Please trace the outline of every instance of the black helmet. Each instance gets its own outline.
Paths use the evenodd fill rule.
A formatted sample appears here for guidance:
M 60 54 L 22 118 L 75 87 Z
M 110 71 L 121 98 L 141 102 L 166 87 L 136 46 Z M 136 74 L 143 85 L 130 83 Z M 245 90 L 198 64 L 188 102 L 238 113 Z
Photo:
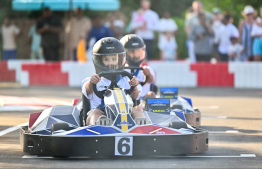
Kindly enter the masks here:
M 120 41 L 112 37 L 105 37 L 107 38 L 103 38 L 96 42 L 93 48 L 93 61 L 96 71 L 97 74 L 103 71 L 114 70 L 123 70 L 126 60 L 126 52 L 123 46 L 120 42 Z
M 129 34 L 129 35 L 124 36 L 120 41 L 123 45 L 126 50 L 127 56 L 127 63 L 131 66 L 140 66 L 140 65 L 145 58 L 145 48 L 146 46 L 142 38 L 137 35 L 133 34 Z

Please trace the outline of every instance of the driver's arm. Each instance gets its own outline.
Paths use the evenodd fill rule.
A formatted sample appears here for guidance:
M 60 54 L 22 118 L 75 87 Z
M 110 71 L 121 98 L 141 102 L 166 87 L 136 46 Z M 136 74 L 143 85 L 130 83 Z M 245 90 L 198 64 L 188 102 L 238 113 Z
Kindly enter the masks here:
M 151 84 L 153 83 L 154 79 L 153 75 L 151 73 L 148 68 L 144 68 L 143 71 L 144 75 L 147 76 L 147 82 Z
M 129 84 L 132 86 L 136 86 L 134 89 L 134 90 L 130 95 L 132 99 L 136 99 L 137 98 L 139 94 L 139 90 L 138 90 L 137 86 L 139 83 L 136 77 L 134 75 L 133 77 L 130 81 L 129 79 Z
M 93 91 L 93 84 L 97 84 L 101 79 L 97 74 L 95 74 L 91 76 L 90 81 L 88 81 L 85 87 L 86 87 L 86 91 L 87 95 L 92 93 Z
M 139 95 L 139 91 L 137 87 L 135 87 L 134 91 L 130 94 L 131 98 L 135 100 L 138 96 Z

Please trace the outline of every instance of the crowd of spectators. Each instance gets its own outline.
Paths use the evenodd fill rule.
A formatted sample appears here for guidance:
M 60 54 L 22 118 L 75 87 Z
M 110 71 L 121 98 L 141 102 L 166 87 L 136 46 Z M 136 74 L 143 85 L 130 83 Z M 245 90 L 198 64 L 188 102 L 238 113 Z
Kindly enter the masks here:
M 179 58 L 177 51 L 179 48 L 176 37 L 178 33 L 178 26 L 173 18 L 171 18 L 169 11 L 164 11 L 160 18 L 156 12 L 150 9 L 151 5 L 150 0 L 140 0 L 140 8 L 132 12 L 129 24 L 126 21 L 126 16 L 119 11 L 108 12 L 105 18 L 99 15 L 91 17 L 84 16 L 84 12 L 79 7 L 74 11 L 74 15 L 63 25 L 60 19 L 54 15 L 52 11 L 48 8 L 43 9 L 43 16 L 35 19 L 35 23 L 30 29 L 28 34 L 31 45 L 31 51 L 30 58 L 48 61 L 58 61 L 62 58 L 59 54 L 60 43 L 59 38 L 60 33 L 65 32 L 65 54 L 63 59 L 78 61 L 77 50 L 81 40 L 85 42 L 87 60 L 92 60 L 92 47 L 100 38 L 111 36 L 119 39 L 128 33 L 134 33 L 142 37 L 146 45 L 146 58 L 149 60 L 153 59 L 153 54 L 158 55 L 161 60 L 175 61 Z M 185 18 L 185 29 L 187 42 L 186 44 L 188 51 L 188 60 L 191 62 L 201 61 L 202 62 L 209 62 L 213 60 L 226 62 L 231 61 L 262 61 L 262 20 L 252 6 L 248 5 L 243 9 L 242 14 L 244 19 L 239 21 L 238 28 L 233 24 L 234 20 L 230 13 L 224 13 L 220 8 L 214 8 L 211 12 L 205 11 L 200 1 L 194 1 L 188 11 Z M 3 60 L 17 59 L 16 52 L 16 39 L 19 35 L 21 31 L 18 27 L 10 23 L 9 18 L 6 17 L 2 26 L 1 31 L 3 42 Z M 158 54 L 154 53 L 154 47 L 156 43 L 159 50 Z M 262 15 L 262 10 L 259 14 Z

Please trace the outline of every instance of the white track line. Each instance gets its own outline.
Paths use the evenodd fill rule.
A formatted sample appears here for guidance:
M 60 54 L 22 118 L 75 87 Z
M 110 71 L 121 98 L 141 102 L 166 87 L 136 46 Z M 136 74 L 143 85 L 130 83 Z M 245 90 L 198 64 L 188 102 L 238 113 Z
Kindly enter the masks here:
M 219 109 L 219 106 L 217 105 L 213 105 L 209 106 L 198 106 L 193 108 L 197 108 L 201 110 L 202 109 L 213 109 L 214 110 Z
M 39 110 L 43 110 L 49 107 L 43 106 L 9 106 L 7 105 L 5 106 L 0 107 L 0 112 L 13 111 L 30 111 Z
M 0 131 L 0 136 L 2 136 L 9 133 L 14 131 L 18 129 L 22 126 L 26 125 L 29 123 L 24 123 L 17 126 L 14 126 L 6 129 L 2 131 Z
M 256 154 L 242 154 L 238 155 L 233 155 L 217 156 L 196 156 L 198 155 L 194 156 L 173 156 L 171 157 L 178 158 L 250 158 L 254 157 L 252 158 L 256 157 Z M 21 158 L 41 158 L 45 159 L 50 158 L 48 159 L 52 158 L 56 158 L 55 157 L 49 156 L 45 156 L 29 155 L 25 155 Z M 75 157 L 71 156 L 73 157 L 67 157 L 70 158 L 91 158 L 89 157 Z
M 203 116 L 200 118 L 205 119 L 227 119 L 227 116 Z
M 239 131 L 237 130 L 228 130 L 224 131 L 209 131 L 210 134 L 217 134 L 230 133 L 239 133 Z

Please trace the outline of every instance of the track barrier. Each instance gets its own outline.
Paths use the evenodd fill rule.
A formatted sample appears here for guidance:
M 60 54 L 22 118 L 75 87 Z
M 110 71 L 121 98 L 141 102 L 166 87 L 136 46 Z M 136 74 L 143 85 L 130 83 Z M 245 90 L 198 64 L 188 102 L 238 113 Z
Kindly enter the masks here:
M 262 89 L 262 63 L 258 62 L 249 62 L 245 63 L 241 62 L 229 63 L 218 63 L 214 64 L 210 63 L 194 63 L 192 64 L 185 61 L 172 62 L 164 61 L 150 61 L 146 63 L 156 71 L 156 84 L 160 87 L 169 87 L 173 86 L 180 87 L 202 87 L 206 86 L 221 87 L 249 88 Z M 22 60 L 12 60 L 8 61 L 4 61 L 0 62 L 0 82 L 18 82 L 22 84 L 22 86 L 62 86 L 81 87 L 81 81 L 86 77 L 90 76 L 95 73 L 95 70 L 92 62 L 80 63 L 71 61 L 53 62 L 45 62 Z

